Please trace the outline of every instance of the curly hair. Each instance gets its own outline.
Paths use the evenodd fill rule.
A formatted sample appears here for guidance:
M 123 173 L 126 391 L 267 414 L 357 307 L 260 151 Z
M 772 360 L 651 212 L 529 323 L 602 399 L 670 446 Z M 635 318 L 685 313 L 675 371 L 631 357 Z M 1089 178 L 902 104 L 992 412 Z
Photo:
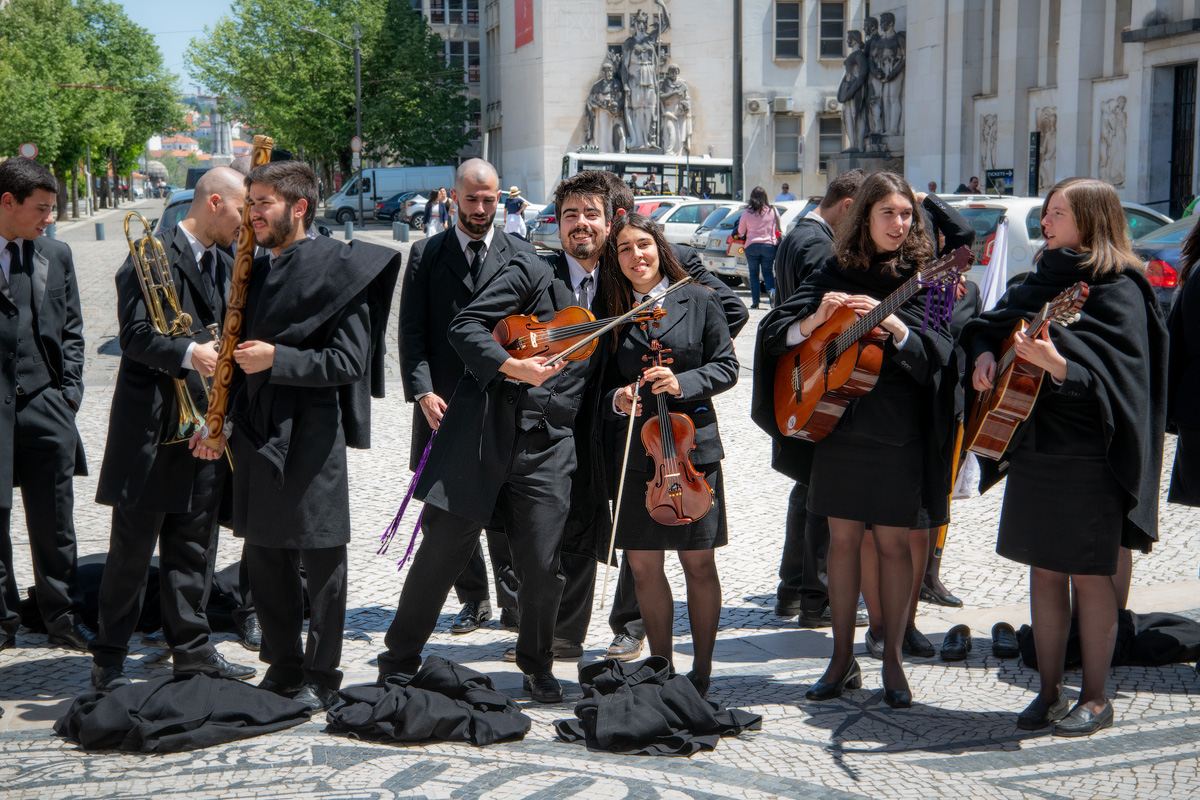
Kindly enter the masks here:
M 935 254 L 912 188 L 901 176 L 890 172 L 878 172 L 867 177 L 855 195 L 849 210 L 839 225 L 835 240 L 835 252 L 843 268 L 866 271 L 874 257 L 881 252 L 870 235 L 870 215 L 876 204 L 895 194 L 900 194 L 911 204 L 912 214 L 911 225 L 906 238 L 893 257 L 884 264 L 884 272 L 896 276 L 901 262 L 920 267 L 933 260 Z

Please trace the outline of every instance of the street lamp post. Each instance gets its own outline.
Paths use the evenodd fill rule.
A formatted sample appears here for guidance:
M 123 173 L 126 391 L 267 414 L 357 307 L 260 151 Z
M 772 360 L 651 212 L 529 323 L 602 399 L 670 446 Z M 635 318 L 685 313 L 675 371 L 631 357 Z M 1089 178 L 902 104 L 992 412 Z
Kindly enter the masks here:
M 316 29 L 297 25 L 298 30 L 320 36 L 343 48 L 353 52 L 355 73 L 356 114 L 356 133 L 358 140 L 362 142 L 362 113 L 361 90 L 361 54 L 360 50 L 361 26 L 355 23 L 352 27 L 354 43 L 352 47 Z M 364 184 L 362 178 L 361 159 L 359 165 L 358 204 L 358 219 L 361 224 L 365 224 L 363 201 Z

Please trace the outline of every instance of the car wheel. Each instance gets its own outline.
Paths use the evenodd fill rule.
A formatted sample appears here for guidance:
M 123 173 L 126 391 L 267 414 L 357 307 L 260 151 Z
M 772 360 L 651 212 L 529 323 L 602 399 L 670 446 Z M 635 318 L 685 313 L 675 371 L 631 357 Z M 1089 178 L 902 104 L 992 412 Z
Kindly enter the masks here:
M 717 277 L 729 287 L 736 287 L 741 285 L 742 281 L 740 277 L 734 276 L 718 275 Z
M 412 229 L 423 229 L 424 217 L 423 212 L 414 212 L 409 219 L 409 224 Z
M 343 208 L 338 211 L 335 218 L 338 223 L 343 225 L 348 221 L 354 221 L 355 217 L 355 213 L 350 209 Z

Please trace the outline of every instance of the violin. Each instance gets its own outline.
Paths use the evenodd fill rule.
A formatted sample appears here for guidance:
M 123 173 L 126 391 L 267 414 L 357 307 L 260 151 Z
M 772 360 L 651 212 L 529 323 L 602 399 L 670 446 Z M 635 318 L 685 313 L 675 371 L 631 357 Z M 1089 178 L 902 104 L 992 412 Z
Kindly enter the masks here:
M 702 474 L 693 467 L 689 453 L 695 449 L 695 426 L 686 414 L 668 412 L 666 392 L 657 394 L 657 415 L 645 421 L 640 434 L 647 453 L 654 463 L 654 477 L 647 482 L 646 507 L 650 517 L 660 524 L 674 526 L 689 524 L 703 517 L 714 505 L 713 492 Z M 663 366 L 674 362 L 664 355 L 672 351 L 663 347 L 659 339 L 653 339 L 650 344 L 651 354 L 643 355 L 643 361 L 653 361 L 653 366 Z
M 498 322 L 492 332 L 493 338 L 515 358 L 522 359 L 538 356 L 553 357 L 570 350 L 593 334 L 600 332 L 619 317 L 596 320 L 588 310 L 579 306 L 569 306 L 555 313 L 550 319 L 543 321 L 532 315 L 513 314 Z M 663 308 L 656 307 L 632 314 L 626 319 L 641 323 L 660 320 L 665 314 Z M 588 359 L 595 351 L 599 338 L 594 339 L 564 356 L 568 360 L 576 361 Z

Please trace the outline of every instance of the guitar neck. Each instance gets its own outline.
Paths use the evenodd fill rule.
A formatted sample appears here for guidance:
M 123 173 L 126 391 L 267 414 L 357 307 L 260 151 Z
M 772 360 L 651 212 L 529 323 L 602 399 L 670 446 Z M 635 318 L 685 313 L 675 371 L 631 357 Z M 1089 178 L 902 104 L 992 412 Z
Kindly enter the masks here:
M 920 287 L 921 275 L 919 271 L 897 289 L 890 294 L 873 309 L 861 317 L 850 327 L 834 339 L 832 348 L 834 357 L 840 355 L 853 346 L 908 300 L 915 295 Z

